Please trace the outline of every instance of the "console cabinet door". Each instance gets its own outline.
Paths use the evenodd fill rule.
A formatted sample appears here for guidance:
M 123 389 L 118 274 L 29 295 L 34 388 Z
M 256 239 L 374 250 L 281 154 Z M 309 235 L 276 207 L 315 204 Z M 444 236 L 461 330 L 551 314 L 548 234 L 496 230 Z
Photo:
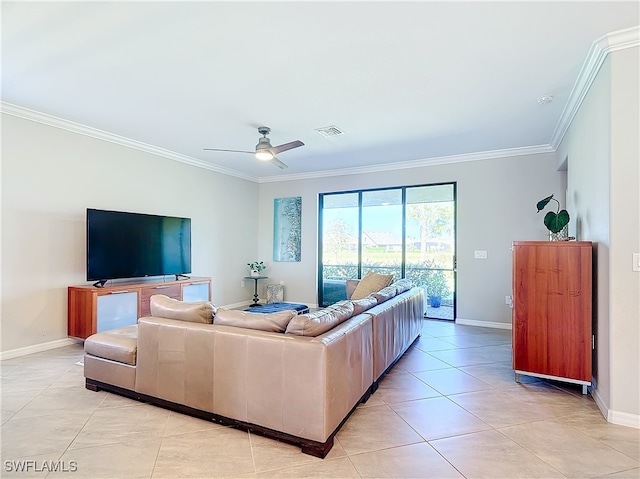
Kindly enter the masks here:
M 205 301 L 210 301 L 210 282 L 198 282 L 200 283 L 185 284 L 182 288 L 182 300 L 186 302 Z
M 536 374 L 542 376 L 590 383 L 592 378 L 592 242 L 543 242 L 514 242 L 513 255 L 513 292 L 514 298 L 513 321 L 513 365 L 515 372 Z
M 97 298 L 97 332 L 100 332 L 125 326 L 133 325 L 137 324 L 138 314 L 138 291 L 123 291 L 121 292 L 111 292 L 101 295 L 99 294 Z
M 166 284 L 152 285 L 141 288 L 140 317 L 151 316 L 150 307 L 150 298 L 154 295 L 164 295 L 179 300 L 181 299 L 181 285 L 176 283 L 174 284 Z

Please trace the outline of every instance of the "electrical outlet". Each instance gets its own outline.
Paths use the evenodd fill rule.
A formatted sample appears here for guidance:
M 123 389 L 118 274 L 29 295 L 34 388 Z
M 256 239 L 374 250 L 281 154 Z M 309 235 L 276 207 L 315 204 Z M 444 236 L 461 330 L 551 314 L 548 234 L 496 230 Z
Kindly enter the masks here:
M 638 272 L 640 272 L 640 253 L 633 253 L 633 261 L 632 270 Z
M 241 288 L 245 288 L 245 284 L 244 280 L 241 280 L 240 285 Z
M 506 297 L 505 295 L 505 304 L 511 307 L 513 307 L 513 300 L 512 296 L 507 295 Z
M 477 259 L 486 259 L 487 257 L 487 251 L 485 250 L 478 250 L 474 251 L 474 258 Z

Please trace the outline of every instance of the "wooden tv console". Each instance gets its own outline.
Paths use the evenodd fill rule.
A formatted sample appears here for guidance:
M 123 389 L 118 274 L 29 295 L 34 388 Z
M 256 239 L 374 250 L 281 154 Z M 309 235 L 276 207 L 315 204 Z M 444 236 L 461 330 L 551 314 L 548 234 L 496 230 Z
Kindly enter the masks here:
M 162 294 L 179 300 L 190 301 L 211 301 L 211 278 L 205 277 L 192 277 L 187 279 L 173 279 L 138 282 L 127 282 L 101 287 L 90 285 L 68 286 L 68 335 L 76 338 L 85 339 L 94 333 L 129 325 L 136 324 L 138 318 L 150 315 L 150 297 L 155 294 Z

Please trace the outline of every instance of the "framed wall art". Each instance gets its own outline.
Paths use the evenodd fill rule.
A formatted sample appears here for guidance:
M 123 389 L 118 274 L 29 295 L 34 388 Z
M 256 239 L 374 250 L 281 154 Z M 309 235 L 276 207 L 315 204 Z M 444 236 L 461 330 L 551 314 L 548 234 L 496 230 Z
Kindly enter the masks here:
M 278 198 L 274 199 L 274 227 L 273 250 L 273 260 L 279 262 L 297 262 L 301 261 L 301 213 L 302 197 L 289 197 L 287 198 Z

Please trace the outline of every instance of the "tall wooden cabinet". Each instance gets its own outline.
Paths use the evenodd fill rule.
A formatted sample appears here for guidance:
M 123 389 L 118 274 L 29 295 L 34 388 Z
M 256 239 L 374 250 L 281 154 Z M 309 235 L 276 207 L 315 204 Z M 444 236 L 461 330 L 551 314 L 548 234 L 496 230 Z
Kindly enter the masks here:
M 592 381 L 592 243 L 584 241 L 515 241 L 513 245 L 513 366 L 518 382 L 520 374 L 564 381 L 583 385 L 583 395 Z
M 95 333 L 124 326 L 136 324 L 139 317 L 150 315 L 150 297 L 155 294 L 162 294 L 182 301 L 209 301 L 211 297 L 211 278 L 203 277 L 191 277 L 191 278 L 172 281 L 125 282 L 99 288 L 95 286 L 68 286 L 68 336 L 84 339 Z

